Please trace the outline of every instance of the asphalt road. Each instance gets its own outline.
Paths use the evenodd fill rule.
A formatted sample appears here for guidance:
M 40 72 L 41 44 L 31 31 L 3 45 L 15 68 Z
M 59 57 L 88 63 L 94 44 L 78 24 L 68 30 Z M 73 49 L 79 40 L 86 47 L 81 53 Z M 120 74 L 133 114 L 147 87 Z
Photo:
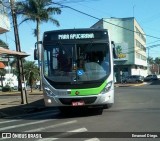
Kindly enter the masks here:
M 32 139 L 33 140 L 50 141 L 55 140 L 76 141 L 74 140 L 83 141 L 143 141 L 160 140 L 160 81 L 157 81 L 148 85 L 136 87 L 119 87 L 115 88 L 115 103 L 111 109 L 105 110 L 101 113 L 93 109 L 89 111 L 80 110 L 77 112 L 73 112 L 68 115 L 64 115 L 60 113 L 58 109 L 44 109 L 38 112 L 29 113 L 26 115 L 22 115 L 18 117 L 13 117 L 0 119 L 0 132 L 18 132 L 23 133 L 27 132 L 36 133 L 40 132 L 43 136 L 52 136 L 52 138 Z M 131 136 L 136 137 L 138 133 L 139 138 L 131 138 Z M 152 138 L 158 136 L 159 138 L 156 139 Z M 51 132 L 47 134 L 43 132 Z M 32 140 L 30 139 L 22 139 L 25 140 Z M 110 136 L 115 138 L 109 138 Z M 141 135 L 144 138 L 140 138 Z M 124 137 L 130 137 L 128 138 L 122 138 Z M 9 138 L 5 140 L 10 140 Z M 18 140 L 17 138 L 13 140 Z M 5 139 L 0 139 L 1 140 Z

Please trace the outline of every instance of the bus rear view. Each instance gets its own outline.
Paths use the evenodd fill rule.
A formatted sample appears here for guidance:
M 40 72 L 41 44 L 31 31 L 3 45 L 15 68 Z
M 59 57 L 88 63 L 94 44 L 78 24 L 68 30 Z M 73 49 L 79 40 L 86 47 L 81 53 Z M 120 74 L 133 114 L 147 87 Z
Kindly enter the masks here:
M 39 51 L 41 57 L 39 58 L 42 63 L 41 67 L 41 73 L 43 86 L 45 106 L 55 106 L 61 109 L 68 107 L 92 107 L 92 106 L 105 108 L 109 108 L 114 102 L 114 91 L 113 68 L 113 59 L 111 43 L 109 36 L 108 31 L 104 29 L 66 29 L 68 30 L 63 30 L 49 31 L 44 33 L 43 37 L 42 46 Z

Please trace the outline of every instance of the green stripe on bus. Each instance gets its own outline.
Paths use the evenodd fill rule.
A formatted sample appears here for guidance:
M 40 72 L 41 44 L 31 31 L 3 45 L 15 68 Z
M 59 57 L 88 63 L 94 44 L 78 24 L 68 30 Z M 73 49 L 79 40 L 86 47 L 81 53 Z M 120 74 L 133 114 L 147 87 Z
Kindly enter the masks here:
M 97 95 L 103 90 L 107 83 L 107 81 L 105 81 L 100 87 L 94 88 L 79 89 L 71 89 L 71 93 L 70 96 L 84 96 L 93 95 Z

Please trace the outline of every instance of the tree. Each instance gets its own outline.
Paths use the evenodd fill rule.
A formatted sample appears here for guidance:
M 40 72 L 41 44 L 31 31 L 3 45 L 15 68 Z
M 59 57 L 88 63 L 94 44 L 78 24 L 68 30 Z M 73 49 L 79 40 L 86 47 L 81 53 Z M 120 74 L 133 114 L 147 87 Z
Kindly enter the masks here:
M 37 42 L 40 41 L 40 25 L 42 22 L 46 22 L 50 21 L 51 22 L 55 25 L 58 26 L 60 25 L 58 21 L 52 17 L 54 13 L 55 14 L 61 14 L 61 12 L 60 8 L 54 7 L 51 6 L 52 2 L 52 0 L 30 0 L 22 2 L 17 2 L 16 5 L 16 13 L 23 16 L 24 18 L 21 23 L 25 22 L 26 21 L 31 21 L 36 22 L 36 29 L 34 31 L 34 36 L 35 34 L 37 38 Z M 42 88 L 42 81 L 40 81 L 40 91 Z M 39 50 L 39 45 L 37 46 L 38 50 Z M 40 71 L 41 73 L 41 69 L 40 67 Z
M 6 43 L 0 39 L 0 47 L 2 47 L 8 49 L 8 47 L 7 43 Z
M 35 33 L 37 37 L 37 41 L 41 40 L 40 39 L 40 25 L 42 22 L 46 22 L 50 21 L 57 26 L 59 26 L 60 25 L 58 21 L 56 19 L 52 18 L 52 15 L 55 14 L 61 14 L 61 12 L 60 8 L 52 7 L 51 6 L 52 0 L 27 0 L 29 1 L 21 2 L 17 2 L 16 4 L 17 14 L 22 15 L 24 18 L 21 23 L 25 22 L 26 21 L 31 21 L 36 22 L 36 30 L 33 32 Z
M 18 59 L 19 58 L 15 57 L 10 61 L 11 72 L 16 75 L 18 76 L 19 74 L 18 69 L 17 66 L 18 68 L 17 63 Z M 27 61 L 23 58 L 22 57 L 22 62 L 25 63 Z
M 29 86 L 30 84 L 31 92 L 33 91 L 33 87 L 35 80 L 36 80 L 34 76 L 34 72 L 32 71 L 30 71 L 29 73 L 28 82 Z
M 14 58 L 14 59 L 10 61 L 11 72 L 15 74 L 15 71 L 12 69 L 15 68 L 13 69 L 17 68 L 17 60 L 18 62 L 17 58 Z M 16 70 L 16 73 L 19 73 L 18 72 L 18 70 Z M 16 74 L 17 75 L 19 74 Z
M 160 57 L 156 57 L 154 61 L 157 67 L 157 73 L 159 74 L 160 62 Z
M 147 61 L 149 64 L 153 64 L 154 63 L 154 59 L 152 57 L 148 57 L 147 60 Z
M 0 69 L 0 77 L 2 88 L 3 86 L 3 77 L 5 76 L 6 72 L 6 70 L 4 69 Z M 0 47 L 2 47 L 8 49 L 8 47 L 7 43 L 6 43 L 0 39 Z M 6 64 L 5 62 L 4 64 Z
M 35 81 L 40 79 L 39 72 L 39 70 L 34 61 L 28 61 L 24 62 L 24 73 L 27 83 L 27 85 L 28 83 L 31 89 L 31 93 L 32 92 L 34 83 L 37 82 Z
M 4 69 L 0 69 L 0 75 L 1 85 L 3 88 L 3 77 L 5 76 L 6 72 L 6 70 Z
M 160 57 L 156 57 L 154 61 L 156 64 L 160 65 Z
M 27 84 L 29 84 L 31 88 L 31 93 L 32 91 L 33 85 L 35 81 L 40 79 L 39 76 L 39 70 L 34 61 L 27 61 L 24 59 L 22 59 L 23 63 L 23 71 L 25 79 L 27 82 Z M 18 77 L 19 77 L 18 68 L 17 70 L 17 65 L 16 61 L 17 63 L 17 58 L 14 58 L 11 63 L 12 68 L 14 66 L 15 68 L 13 72 L 13 74 L 14 74 Z
M 35 81 L 40 79 L 39 72 L 39 70 L 37 66 L 34 61 L 28 61 L 24 59 L 22 59 L 23 63 L 23 71 L 25 78 L 25 79 L 31 88 L 31 92 L 32 92 L 33 86 L 35 82 Z M 15 68 L 13 72 L 13 74 L 14 74 L 18 77 L 19 77 L 19 73 L 18 72 L 16 64 L 17 65 L 16 61 L 17 63 L 17 58 L 14 58 L 11 63 L 12 68 L 14 66 Z

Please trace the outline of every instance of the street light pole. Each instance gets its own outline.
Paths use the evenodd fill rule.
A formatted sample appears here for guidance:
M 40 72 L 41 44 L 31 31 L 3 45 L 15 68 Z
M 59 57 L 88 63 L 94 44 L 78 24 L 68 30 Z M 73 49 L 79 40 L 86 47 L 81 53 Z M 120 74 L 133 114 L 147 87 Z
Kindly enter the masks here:
M 21 57 L 17 57 L 17 65 L 19 74 L 18 81 L 21 92 L 21 104 L 25 104 L 28 103 L 27 100 L 27 95 L 25 85 L 23 72 L 23 68 L 22 59 Z M 21 52 L 21 50 L 19 36 L 17 24 L 17 19 L 16 15 L 15 10 L 14 0 L 10 0 L 10 3 L 12 16 L 14 31 L 15 38 L 16 50 L 16 51 Z M 24 82 L 24 87 L 23 85 Z

